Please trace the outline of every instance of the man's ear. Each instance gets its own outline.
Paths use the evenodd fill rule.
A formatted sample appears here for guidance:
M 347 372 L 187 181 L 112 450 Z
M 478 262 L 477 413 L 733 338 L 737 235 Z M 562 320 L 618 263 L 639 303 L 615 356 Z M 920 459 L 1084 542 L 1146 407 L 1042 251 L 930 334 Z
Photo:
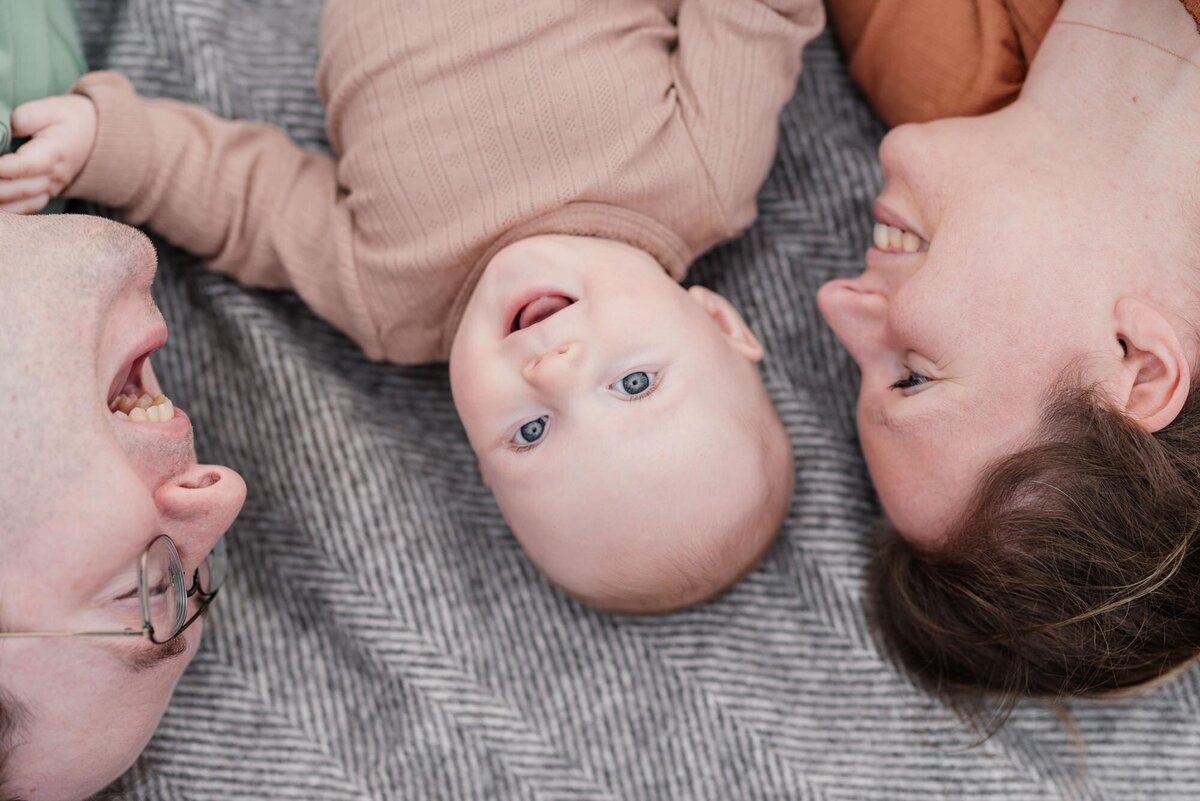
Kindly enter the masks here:
M 689 296 L 701 306 L 709 317 L 715 322 L 731 346 L 751 362 L 761 361 L 764 355 L 763 347 L 739 313 L 724 297 L 702 286 L 694 285 L 687 290 Z
M 1153 433 L 1169 425 L 1176 417 L 1186 401 L 1191 386 L 1190 363 L 1175 328 L 1162 312 L 1134 298 L 1124 297 L 1117 302 L 1115 309 L 1116 335 L 1122 352 L 1116 389 L 1118 402 L 1126 415 L 1145 431 Z

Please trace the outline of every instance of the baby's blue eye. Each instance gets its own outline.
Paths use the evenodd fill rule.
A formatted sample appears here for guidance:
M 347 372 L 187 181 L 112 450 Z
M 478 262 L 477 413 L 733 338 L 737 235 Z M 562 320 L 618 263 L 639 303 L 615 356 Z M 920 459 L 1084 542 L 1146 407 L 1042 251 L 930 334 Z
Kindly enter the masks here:
M 653 386 L 657 373 L 642 371 L 635 371 L 626 375 L 619 380 L 610 385 L 610 389 L 619 395 L 625 397 L 635 397 L 646 394 Z
M 514 434 L 511 440 L 512 444 L 520 446 L 531 445 L 541 439 L 545 432 L 549 417 L 543 416 L 523 424 Z

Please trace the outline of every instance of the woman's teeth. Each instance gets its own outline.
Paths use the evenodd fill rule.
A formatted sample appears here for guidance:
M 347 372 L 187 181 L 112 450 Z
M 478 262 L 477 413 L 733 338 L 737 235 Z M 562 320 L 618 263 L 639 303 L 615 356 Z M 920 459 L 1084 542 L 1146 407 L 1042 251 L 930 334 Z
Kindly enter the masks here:
M 147 394 L 143 394 L 139 397 L 131 394 L 119 394 L 110 405 L 110 409 L 116 418 L 138 422 L 169 422 L 175 418 L 175 407 L 168 397 L 161 394 L 153 398 Z
M 928 243 L 916 235 L 899 228 L 881 223 L 876 223 L 874 229 L 874 246 L 883 252 L 906 253 L 914 253 L 928 250 Z

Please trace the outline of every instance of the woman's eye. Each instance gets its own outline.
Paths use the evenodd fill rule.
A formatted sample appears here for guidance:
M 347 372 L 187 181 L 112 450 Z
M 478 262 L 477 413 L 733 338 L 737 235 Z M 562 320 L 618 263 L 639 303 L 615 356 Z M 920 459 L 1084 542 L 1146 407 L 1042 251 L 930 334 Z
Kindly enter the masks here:
M 635 371 L 624 376 L 610 385 L 610 390 L 623 397 L 632 398 L 644 395 L 654 387 L 657 372 Z
M 519 427 L 510 441 L 514 446 L 526 446 L 533 445 L 543 437 L 548 423 L 548 416 L 542 416 L 526 423 Z
M 914 394 L 908 391 L 931 383 L 931 379 L 923 375 L 910 371 L 907 375 L 890 386 L 891 390 L 901 390 L 908 394 Z

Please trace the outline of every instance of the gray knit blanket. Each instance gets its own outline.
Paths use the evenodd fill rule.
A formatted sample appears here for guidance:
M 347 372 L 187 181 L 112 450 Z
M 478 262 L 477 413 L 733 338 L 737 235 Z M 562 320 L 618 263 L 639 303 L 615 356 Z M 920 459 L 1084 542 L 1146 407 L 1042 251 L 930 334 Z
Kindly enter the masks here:
M 1073 704 L 1065 711 L 1023 704 L 999 734 L 982 742 L 987 709 L 947 705 L 918 691 L 889 661 L 868 619 L 863 582 L 878 508 L 856 442 L 852 413 L 858 372 L 816 312 L 815 292 L 825 280 L 859 271 L 871 228 L 869 205 L 881 182 L 875 155 L 883 129 L 853 87 L 829 33 L 808 47 L 799 91 L 783 116 L 780 154 L 760 197 L 759 221 L 743 238 L 704 257 L 693 276 L 733 298 L 766 345 L 765 377 L 797 454 L 797 483 L 786 530 L 761 567 L 726 596 L 689 611 L 659 618 L 615 618 L 586 609 L 553 591 L 525 559 L 477 475 L 473 456 L 453 409 L 445 366 L 410 369 L 372 363 L 289 294 L 245 290 L 161 243 L 157 298 L 171 327 L 170 343 L 156 363 L 164 384 L 195 421 L 200 459 L 236 466 L 251 487 L 245 510 L 228 536 L 233 574 L 206 621 L 204 641 L 144 756 L 114 789 L 118 796 L 139 799 L 527 799 L 686 800 L 1182 799 L 1200 797 L 1200 682 L 1195 671 L 1140 698 Z M 314 83 L 320 3 L 312 0 L 90 0 L 79 5 L 90 66 L 123 70 L 146 95 L 191 99 L 225 116 L 275 122 L 305 146 L 328 148 Z

